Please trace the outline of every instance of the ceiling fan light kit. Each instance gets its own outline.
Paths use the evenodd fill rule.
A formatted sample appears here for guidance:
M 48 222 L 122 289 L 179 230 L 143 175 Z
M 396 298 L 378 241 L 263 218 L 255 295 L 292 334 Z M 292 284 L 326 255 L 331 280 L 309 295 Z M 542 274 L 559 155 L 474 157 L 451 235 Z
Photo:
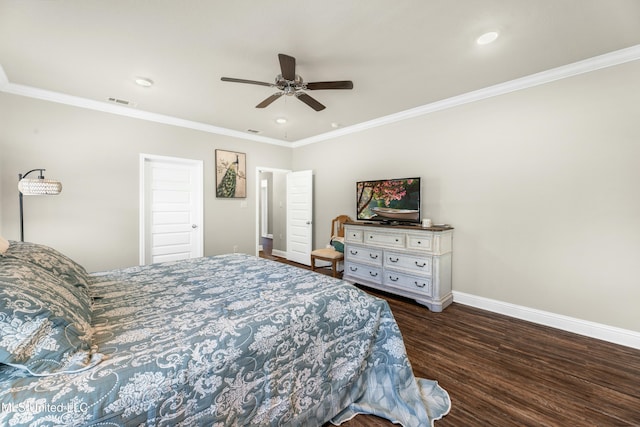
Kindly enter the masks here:
M 283 95 L 295 97 L 316 111 L 320 111 L 326 108 L 324 105 L 303 91 L 310 90 L 347 89 L 353 89 L 353 81 L 339 81 L 313 82 L 305 83 L 302 77 L 295 73 L 296 61 L 294 57 L 283 54 L 278 55 L 281 70 L 281 74 L 277 75 L 274 83 L 269 83 L 251 80 L 225 77 L 221 77 L 222 81 L 250 84 L 266 86 L 277 88 L 279 91 L 268 97 L 257 105 L 256 108 L 265 108 Z

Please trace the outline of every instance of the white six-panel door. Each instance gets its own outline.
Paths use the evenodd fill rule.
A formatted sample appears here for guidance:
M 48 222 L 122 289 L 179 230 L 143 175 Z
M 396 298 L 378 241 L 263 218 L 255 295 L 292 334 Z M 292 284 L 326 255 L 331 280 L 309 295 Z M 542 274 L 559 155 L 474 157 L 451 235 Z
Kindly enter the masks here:
M 140 263 L 145 264 L 199 257 L 203 255 L 203 231 L 202 227 L 203 209 L 203 184 L 202 161 L 147 155 L 142 154 L 141 159 L 141 240 Z
M 289 172 L 287 178 L 287 259 L 296 262 L 306 265 L 310 265 L 310 254 L 312 250 L 312 230 L 313 195 L 312 170 Z

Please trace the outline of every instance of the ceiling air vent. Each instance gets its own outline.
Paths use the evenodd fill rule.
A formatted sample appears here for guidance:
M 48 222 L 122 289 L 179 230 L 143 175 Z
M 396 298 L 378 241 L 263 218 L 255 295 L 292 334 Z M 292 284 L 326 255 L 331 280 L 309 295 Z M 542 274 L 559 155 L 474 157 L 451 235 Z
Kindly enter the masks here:
M 116 103 L 117 104 L 131 106 L 135 106 L 135 103 L 131 103 L 131 102 L 126 100 L 112 97 L 109 97 L 108 100 L 110 102 Z
M 247 129 L 248 132 L 255 134 L 259 134 L 261 131 L 253 129 Z

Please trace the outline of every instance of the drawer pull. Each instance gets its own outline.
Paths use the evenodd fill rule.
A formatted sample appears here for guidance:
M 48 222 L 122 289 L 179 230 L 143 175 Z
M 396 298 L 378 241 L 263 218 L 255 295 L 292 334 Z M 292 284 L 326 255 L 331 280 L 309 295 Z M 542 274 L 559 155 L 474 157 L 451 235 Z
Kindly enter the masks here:
M 415 261 L 415 265 L 421 268 L 425 267 L 427 264 L 428 263 L 419 264 L 418 261 Z
M 389 279 L 394 282 L 396 282 L 400 279 L 397 277 L 393 278 L 392 276 L 389 276 Z
M 369 274 L 373 277 L 377 277 L 378 273 L 376 272 L 371 272 L 370 270 Z
M 416 286 L 420 288 L 424 288 L 426 284 L 424 283 L 419 284 L 417 281 L 415 282 L 414 282 Z
M 358 251 L 356 250 L 354 250 L 350 249 L 350 254 L 355 255 L 357 255 Z
M 400 259 L 396 257 L 395 259 L 394 259 L 390 257 L 389 256 L 389 261 L 395 263 L 397 263 L 399 260 Z
M 370 258 L 375 259 L 379 258 L 378 257 L 378 254 L 373 254 L 371 253 L 369 254 Z
M 356 267 L 351 266 L 349 267 L 352 272 L 354 272 L 358 270 L 358 268 Z

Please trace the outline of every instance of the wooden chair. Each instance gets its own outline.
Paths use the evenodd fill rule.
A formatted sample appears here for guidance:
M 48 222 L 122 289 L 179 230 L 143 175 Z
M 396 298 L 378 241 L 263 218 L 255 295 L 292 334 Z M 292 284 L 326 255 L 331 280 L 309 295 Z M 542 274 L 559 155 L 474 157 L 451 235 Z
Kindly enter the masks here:
M 317 249 L 311 252 L 311 267 L 314 272 L 316 268 L 315 263 L 316 260 L 326 261 L 331 263 L 333 277 L 337 277 L 338 273 L 337 266 L 338 262 L 344 260 L 344 253 L 336 250 L 332 247 L 328 248 Z M 330 237 L 344 237 L 344 223 L 352 220 L 348 215 L 341 215 L 332 220 Z

